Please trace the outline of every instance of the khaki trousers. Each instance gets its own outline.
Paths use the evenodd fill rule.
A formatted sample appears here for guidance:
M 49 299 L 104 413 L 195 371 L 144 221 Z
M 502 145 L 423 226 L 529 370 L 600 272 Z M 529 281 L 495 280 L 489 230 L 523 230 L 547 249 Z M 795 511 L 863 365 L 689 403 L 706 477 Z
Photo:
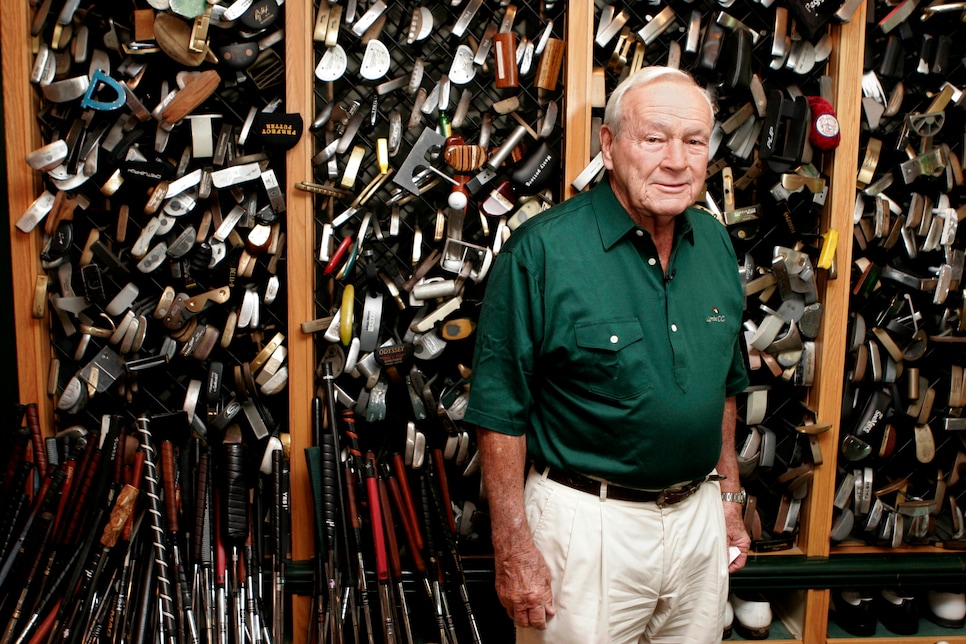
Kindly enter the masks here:
M 555 614 L 548 622 L 548 629 L 517 628 L 517 644 L 640 644 L 647 643 L 700 644 L 721 642 L 724 610 L 728 592 L 727 538 L 718 482 L 705 482 L 693 496 L 677 504 L 659 507 L 655 504 L 602 499 L 547 479 L 545 474 L 530 468 L 525 491 L 526 514 L 536 544 L 551 571 Z

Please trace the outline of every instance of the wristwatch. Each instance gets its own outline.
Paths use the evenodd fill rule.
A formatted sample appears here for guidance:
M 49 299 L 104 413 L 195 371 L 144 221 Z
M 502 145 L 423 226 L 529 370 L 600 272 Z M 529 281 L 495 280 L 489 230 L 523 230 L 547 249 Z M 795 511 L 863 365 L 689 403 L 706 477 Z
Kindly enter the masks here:
M 721 493 L 721 498 L 723 502 L 732 502 L 744 505 L 746 501 L 747 497 L 747 492 L 743 489 L 738 492 L 725 492 Z

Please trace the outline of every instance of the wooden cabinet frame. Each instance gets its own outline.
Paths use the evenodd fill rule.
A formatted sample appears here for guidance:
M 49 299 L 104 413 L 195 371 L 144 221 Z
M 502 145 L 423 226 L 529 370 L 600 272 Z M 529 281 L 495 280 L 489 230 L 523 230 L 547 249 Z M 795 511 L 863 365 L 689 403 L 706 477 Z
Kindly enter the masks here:
M 834 79 L 834 104 L 841 126 L 841 143 L 830 168 L 831 188 L 823 228 L 839 231 L 836 263 L 838 278 L 824 280 L 824 322 L 818 345 L 820 358 L 810 399 L 820 422 L 832 424 L 832 430 L 819 437 L 826 463 L 816 469 L 798 547 L 808 557 L 828 558 L 839 429 L 850 288 L 852 218 L 861 114 L 861 82 L 865 37 L 865 6 L 862 2 L 849 23 L 831 26 L 833 45 L 828 74 Z M 46 366 L 50 361 L 48 320 L 34 318 L 27 303 L 33 300 L 36 277 L 45 274 L 39 263 L 40 235 L 23 235 L 14 225 L 36 197 L 40 178 L 23 162 L 26 154 L 39 146 L 39 133 L 33 125 L 36 113 L 35 92 L 28 81 L 33 57 L 27 39 L 31 17 L 27 0 L 0 2 L 4 109 L 7 122 L 5 145 L 11 257 L 14 268 L 12 284 L 21 401 L 37 402 L 41 425 L 48 434 L 53 432 L 53 405 L 47 394 Z M 313 139 L 307 136 L 287 153 L 287 259 L 285 265 L 288 294 L 289 430 L 293 457 L 291 461 L 293 561 L 307 561 L 314 552 L 312 505 L 307 471 L 301 451 L 311 443 L 311 401 L 316 392 L 313 337 L 297 331 L 301 322 L 315 318 L 314 283 L 314 222 L 312 194 L 290 188 L 297 181 L 312 175 Z M 590 160 L 591 107 L 590 94 L 593 59 L 594 5 L 589 2 L 572 2 L 567 9 L 565 83 L 568 89 L 564 110 L 564 195 L 573 196 L 570 184 Z M 311 30 L 305 27 L 314 23 L 311 2 L 290 2 L 285 4 L 286 111 L 309 115 L 314 112 Z M 828 590 L 806 590 L 804 643 L 827 642 Z M 293 598 L 293 633 L 305 633 L 309 617 L 309 598 Z M 934 642 L 935 637 L 901 638 L 904 643 Z M 945 639 L 966 644 L 966 636 L 954 635 Z M 870 642 L 867 638 L 835 642 Z

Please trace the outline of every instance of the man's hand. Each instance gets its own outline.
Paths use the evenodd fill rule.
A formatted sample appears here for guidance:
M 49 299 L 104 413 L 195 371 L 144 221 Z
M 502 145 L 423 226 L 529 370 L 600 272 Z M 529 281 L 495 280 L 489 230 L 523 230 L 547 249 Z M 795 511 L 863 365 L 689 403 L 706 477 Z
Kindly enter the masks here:
M 517 626 L 545 629 L 547 625 L 547 619 L 555 614 L 550 583 L 550 573 L 543 557 L 533 544 L 528 534 L 519 547 L 512 549 L 506 557 L 495 558 L 496 570 L 496 590 L 501 603 Z
M 743 568 L 747 560 L 747 553 L 750 547 L 751 539 L 746 530 L 744 525 L 742 513 L 742 507 L 740 504 L 731 502 L 723 502 L 727 536 L 728 540 L 728 546 L 734 546 L 739 548 L 741 554 L 728 566 L 728 572 L 733 573 Z
M 510 436 L 482 428 L 477 428 L 477 443 L 482 462 L 482 473 L 491 520 L 491 540 L 493 545 L 496 577 L 495 584 L 499 599 L 517 626 L 546 629 L 548 618 L 555 613 L 552 597 L 550 572 L 542 555 L 535 546 L 526 518 L 524 504 L 524 473 L 526 465 L 526 436 Z
M 740 480 L 735 447 L 736 400 L 733 396 L 726 399 L 722 421 L 722 449 L 716 468 L 717 473 L 724 476 L 727 481 L 721 485 L 722 492 L 737 492 Z M 751 540 L 744 526 L 743 517 L 743 506 L 733 502 L 723 502 L 728 546 L 734 546 L 740 549 L 740 554 L 728 567 L 729 574 L 739 570 L 745 565 Z

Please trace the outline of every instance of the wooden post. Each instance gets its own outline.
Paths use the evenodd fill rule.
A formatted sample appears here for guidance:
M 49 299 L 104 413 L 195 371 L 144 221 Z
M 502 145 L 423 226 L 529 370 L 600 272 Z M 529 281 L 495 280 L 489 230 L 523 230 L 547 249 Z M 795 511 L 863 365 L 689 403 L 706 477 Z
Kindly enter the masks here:
M 315 318 L 314 289 L 315 264 L 314 257 L 315 223 L 311 193 L 292 189 L 296 181 L 311 180 L 312 174 L 313 138 L 307 130 L 298 144 L 287 153 L 286 182 L 287 207 L 286 220 L 286 285 L 288 297 L 289 431 L 291 439 L 290 461 L 292 548 L 291 556 L 294 561 L 309 560 L 315 555 L 313 505 L 304 451 L 312 442 L 311 404 L 315 389 L 315 348 L 312 336 L 300 332 L 300 323 Z M 285 40 L 286 88 L 286 108 L 288 112 L 298 113 L 311 122 L 314 114 L 314 94 L 312 26 L 314 19 L 311 2 L 290 2 L 285 5 L 286 23 Z M 301 641 L 307 631 L 311 599 L 304 596 L 292 596 L 292 624 L 294 641 Z
M 39 146 L 39 129 L 33 126 L 36 116 L 36 93 L 29 82 L 32 59 L 28 42 L 30 19 L 28 2 L 13 1 L 0 3 L 0 40 L 4 45 L 0 50 L 2 56 L 6 167 L 8 187 L 9 227 L 11 255 L 14 332 L 16 336 L 17 365 L 19 381 L 19 399 L 21 403 L 36 402 L 43 434 L 53 435 L 52 403 L 46 394 L 47 372 L 50 364 L 49 315 L 43 319 L 33 318 L 31 304 L 37 277 L 45 274 L 39 260 L 42 236 L 40 232 L 22 233 L 14 224 L 40 194 L 40 184 L 35 172 L 25 161 L 25 156 Z
M 817 348 L 818 358 L 813 395 L 818 421 L 832 423 L 832 429 L 820 436 L 820 446 L 826 462 L 817 469 L 810 492 L 808 523 L 800 544 L 806 555 L 826 558 L 829 554 L 838 443 L 844 376 L 849 307 L 853 217 L 861 116 L 861 80 L 865 39 L 866 3 L 861 3 L 849 22 L 832 28 L 833 43 L 829 71 L 835 82 L 833 107 L 840 123 L 841 141 L 836 153 L 830 179 L 830 199 L 822 229 L 839 231 L 836 259 L 837 279 L 826 280 L 825 286 L 823 327 Z M 825 642 L 830 591 L 808 590 L 806 600 L 804 642 Z
M 564 185 L 562 199 L 573 197 L 577 193 L 570 185 L 590 160 L 591 107 L 590 94 L 593 65 L 593 46 L 594 2 L 572 2 L 567 5 L 565 72 L 565 93 L 563 111 L 564 165 Z

